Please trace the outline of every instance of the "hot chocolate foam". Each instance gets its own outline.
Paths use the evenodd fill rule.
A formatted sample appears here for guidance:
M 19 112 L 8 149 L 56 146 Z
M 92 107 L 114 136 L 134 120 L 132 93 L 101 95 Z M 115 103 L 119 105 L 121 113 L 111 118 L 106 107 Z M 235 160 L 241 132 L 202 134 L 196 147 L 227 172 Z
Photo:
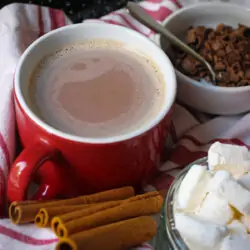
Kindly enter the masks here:
M 124 134 L 136 130 L 153 119 L 160 111 L 163 104 L 164 94 L 164 87 L 157 68 L 149 59 L 128 48 L 122 44 L 111 41 L 102 41 L 94 40 L 61 49 L 54 54 L 45 58 L 39 65 L 32 76 L 31 83 L 31 101 L 35 107 L 35 112 L 48 124 L 62 131 L 79 136 L 90 137 L 109 137 Z

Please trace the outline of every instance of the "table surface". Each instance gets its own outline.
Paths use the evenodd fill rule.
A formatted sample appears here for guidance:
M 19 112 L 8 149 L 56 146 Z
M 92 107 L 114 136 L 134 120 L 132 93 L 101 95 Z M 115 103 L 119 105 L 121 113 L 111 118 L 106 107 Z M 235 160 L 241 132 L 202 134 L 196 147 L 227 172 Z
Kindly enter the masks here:
M 0 0 L 0 8 L 6 5 L 15 2 L 39 4 L 37 5 L 47 6 L 58 9 L 62 9 L 74 23 L 78 23 L 83 21 L 85 19 L 94 18 L 98 18 L 111 12 L 117 9 L 121 8 L 125 6 L 128 0 L 20 0 L 22 1 Z M 138 0 L 131 0 L 136 2 L 140 0 Z

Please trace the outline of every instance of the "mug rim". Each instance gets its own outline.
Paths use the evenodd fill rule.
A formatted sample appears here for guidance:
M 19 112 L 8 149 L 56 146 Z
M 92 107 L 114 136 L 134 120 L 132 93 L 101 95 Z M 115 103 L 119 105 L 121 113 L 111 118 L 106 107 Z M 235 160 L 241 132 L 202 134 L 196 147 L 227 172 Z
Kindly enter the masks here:
M 89 22 L 87 23 L 72 24 L 57 29 L 49 32 L 45 34 L 36 40 L 30 45 L 29 45 L 21 56 L 17 65 L 14 77 L 14 95 L 17 101 L 18 101 L 18 105 L 22 108 L 24 112 L 33 122 L 46 131 L 60 138 L 72 141 L 85 143 L 100 144 L 114 143 L 128 140 L 135 137 L 139 136 L 150 130 L 161 122 L 164 118 L 170 111 L 174 103 L 176 95 L 177 84 L 175 71 L 173 66 L 169 58 L 163 51 L 160 47 L 159 47 L 151 40 L 138 32 L 126 27 L 112 24 L 102 23 Z M 26 57 L 31 53 L 36 50 L 36 46 L 41 42 L 46 39 L 59 33 L 66 30 L 75 30 L 82 29 L 89 26 L 94 30 L 98 25 L 98 28 L 109 29 L 109 33 L 113 29 L 120 29 L 125 31 L 128 36 L 136 37 L 144 40 L 144 42 L 150 43 L 150 46 L 154 47 L 154 50 L 158 50 L 158 52 L 165 55 L 165 65 L 168 65 L 169 70 L 168 74 L 170 79 L 169 81 L 172 86 L 172 91 L 171 98 L 168 98 L 160 112 L 149 122 L 144 126 L 138 128 L 133 131 L 120 135 L 103 138 L 98 138 L 84 137 L 75 135 L 65 132 L 59 130 L 48 124 L 41 119 L 33 112 L 27 103 L 22 93 L 21 80 L 21 70 L 22 66 L 26 60 Z M 164 85 L 168 90 L 168 83 L 164 80 Z M 158 64 L 160 71 L 164 68 Z

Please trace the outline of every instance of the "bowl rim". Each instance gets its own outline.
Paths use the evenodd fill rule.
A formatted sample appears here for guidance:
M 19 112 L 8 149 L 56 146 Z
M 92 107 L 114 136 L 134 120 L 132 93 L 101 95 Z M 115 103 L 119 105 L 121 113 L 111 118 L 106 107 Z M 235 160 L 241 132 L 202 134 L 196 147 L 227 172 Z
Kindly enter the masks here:
M 242 11 L 249 12 L 250 12 L 250 7 L 244 7 L 234 3 L 233 3 L 212 2 L 208 3 L 197 3 L 188 5 L 177 10 L 172 13 L 161 22 L 164 27 L 168 24 L 167 23 L 177 16 L 181 15 L 187 11 L 194 9 L 198 9 L 208 7 L 208 6 L 214 8 L 220 7 L 224 7 L 233 9 L 237 8 Z M 184 74 L 177 69 L 175 67 L 175 69 L 177 76 L 184 78 L 184 80 L 190 84 L 194 85 L 197 87 L 203 88 L 211 90 L 212 89 L 221 92 L 233 93 L 237 92 L 250 91 L 250 84 L 249 86 L 229 87 L 218 86 L 211 84 L 203 84 L 203 83 L 189 77 Z M 161 43 L 161 35 L 159 34 L 155 34 L 159 36 L 158 41 L 159 39 L 159 44 L 160 48 L 162 48 Z
M 198 159 L 192 162 L 182 169 L 175 177 L 171 185 L 170 186 L 163 204 L 162 211 L 162 222 L 163 234 L 169 239 L 167 239 L 170 243 L 173 248 L 173 250 L 189 250 L 188 246 L 187 246 L 179 233 L 176 229 L 174 223 L 174 213 L 173 208 L 174 204 L 173 200 L 175 197 L 178 189 L 181 183 L 181 182 L 187 173 L 190 168 L 195 165 L 202 165 L 207 166 L 207 156 Z

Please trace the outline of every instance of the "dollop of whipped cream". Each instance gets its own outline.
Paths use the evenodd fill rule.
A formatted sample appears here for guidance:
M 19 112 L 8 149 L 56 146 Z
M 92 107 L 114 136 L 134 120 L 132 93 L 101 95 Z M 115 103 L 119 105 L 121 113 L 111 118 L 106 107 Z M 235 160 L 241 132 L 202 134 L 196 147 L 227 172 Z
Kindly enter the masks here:
M 216 142 L 212 144 L 208 152 L 208 168 L 198 165 L 194 165 L 188 172 L 180 185 L 174 204 L 175 226 L 184 240 L 191 250 L 250 250 L 250 152 L 246 147 Z

